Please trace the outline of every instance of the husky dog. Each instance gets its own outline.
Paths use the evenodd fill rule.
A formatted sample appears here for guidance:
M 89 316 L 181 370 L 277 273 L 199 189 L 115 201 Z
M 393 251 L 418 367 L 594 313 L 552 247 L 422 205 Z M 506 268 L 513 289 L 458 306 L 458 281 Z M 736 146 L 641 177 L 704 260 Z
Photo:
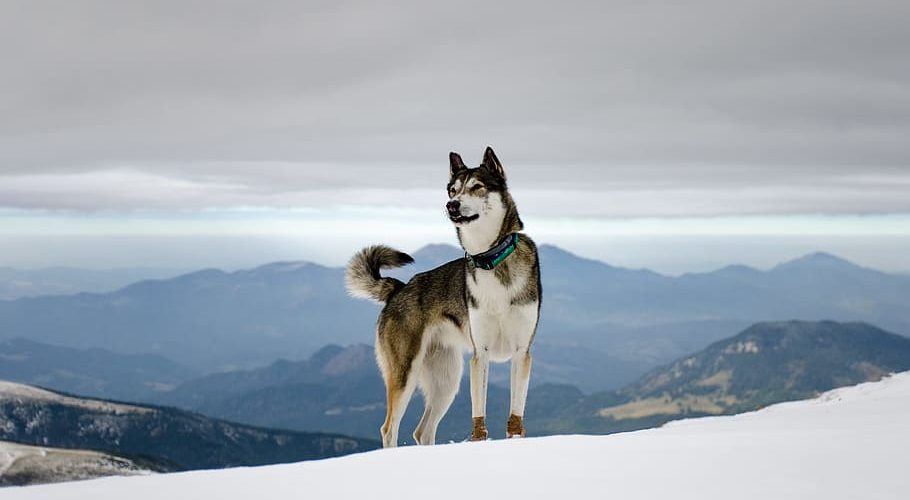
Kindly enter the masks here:
M 504 169 L 492 149 L 487 147 L 481 166 L 468 169 L 457 153 L 450 153 L 447 212 L 466 255 L 429 271 L 417 274 L 406 284 L 394 278 L 380 276 L 380 269 L 398 267 L 414 262 L 409 255 L 381 245 L 367 247 L 354 256 L 347 267 L 346 282 L 350 294 L 385 304 L 377 323 L 376 356 L 387 390 L 387 415 L 380 429 L 384 447 L 396 447 L 400 421 L 415 389 L 419 386 L 425 398 L 425 411 L 414 433 L 418 444 L 434 444 L 438 424 L 450 406 L 458 390 L 463 368 L 463 352 L 471 351 L 470 376 L 473 425 L 471 440 L 485 440 L 488 436 L 485 420 L 489 362 L 511 360 L 511 412 L 506 427 L 508 437 L 525 436 L 523 417 L 532 361 L 530 347 L 536 332 L 541 301 L 541 288 L 538 256 L 534 242 L 522 233 L 523 224 L 507 188 Z

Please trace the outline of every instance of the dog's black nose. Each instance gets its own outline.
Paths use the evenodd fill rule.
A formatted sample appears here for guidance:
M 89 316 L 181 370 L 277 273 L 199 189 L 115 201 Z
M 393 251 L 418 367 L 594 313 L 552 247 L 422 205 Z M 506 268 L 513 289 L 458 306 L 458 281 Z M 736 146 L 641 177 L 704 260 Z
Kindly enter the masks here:
M 446 205 L 447 210 L 449 214 L 458 215 L 460 208 L 460 201 L 456 200 L 450 200 Z

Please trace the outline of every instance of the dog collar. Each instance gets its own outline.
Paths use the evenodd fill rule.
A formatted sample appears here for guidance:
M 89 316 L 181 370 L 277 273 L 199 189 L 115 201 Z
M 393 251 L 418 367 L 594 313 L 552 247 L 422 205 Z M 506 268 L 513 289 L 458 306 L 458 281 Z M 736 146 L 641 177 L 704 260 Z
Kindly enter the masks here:
M 488 270 L 493 269 L 515 251 L 519 239 L 517 233 L 512 233 L 501 241 L 494 247 L 487 251 L 476 255 L 471 255 L 466 252 L 465 258 L 470 266 Z

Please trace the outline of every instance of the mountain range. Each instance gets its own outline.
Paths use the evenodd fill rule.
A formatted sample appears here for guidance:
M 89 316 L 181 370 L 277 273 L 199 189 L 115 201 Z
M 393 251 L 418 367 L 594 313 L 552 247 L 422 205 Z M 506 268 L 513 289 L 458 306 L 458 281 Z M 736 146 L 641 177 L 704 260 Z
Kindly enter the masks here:
M 698 352 L 652 370 L 635 382 L 617 391 L 606 391 L 586 396 L 570 407 L 546 418 L 540 428 L 547 433 L 581 432 L 588 433 L 607 433 L 653 427 L 671 420 L 699 416 L 741 413 L 784 401 L 806 399 L 833 388 L 879 380 L 887 374 L 910 370 L 910 338 L 894 334 L 864 323 L 786 321 L 756 324 L 730 338 L 719 341 Z
M 688 416 L 724 414 L 753 410 L 776 402 L 806 398 L 835 387 L 876 380 L 888 373 L 910 369 L 910 339 L 861 323 L 787 321 L 755 324 L 738 334 L 650 372 L 620 390 L 585 394 L 573 385 L 541 384 L 531 388 L 528 398 L 527 419 L 529 432 L 534 435 L 564 433 L 607 433 L 655 426 L 667 421 Z M 307 361 L 295 362 L 282 361 L 261 369 L 210 375 L 183 383 L 174 391 L 159 394 L 159 402 L 227 419 L 263 426 L 324 430 L 362 436 L 374 436 L 385 415 L 384 389 L 369 346 L 359 345 L 344 348 L 329 345 Z M 439 440 L 463 440 L 467 436 L 471 413 L 469 390 L 466 378 L 452 407 L 440 425 Z M 496 423 L 504 423 L 508 413 L 509 389 L 494 384 L 489 386 L 488 419 L 497 437 Z M 403 421 L 404 437 L 414 428 L 423 408 L 418 395 L 411 404 Z
M 377 441 L 323 433 L 309 433 L 267 429 L 233 423 L 175 409 L 79 397 L 21 384 L 0 381 L 0 440 L 28 445 L 72 449 L 96 450 L 132 460 L 139 460 L 153 470 L 187 470 L 290 462 L 336 456 L 377 448 Z
M 69 267 L 55 267 L 26 270 L 0 266 L 0 300 L 7 300 L 25 297 L 68 294 L 83 292 L 91 292 L 100 293 L 113 291 L 140 280 L 170 278 L 182 273 L 173 269 L 144 267 L 136 268 L 102 269 L 85 269 Z
M 378 447 L 373 438 L 385 414 L 384 389 L 369 345 L 361 344 L 347 347 L 326 346 L 305 361 L 281 360 L 263 368 L 206 375 L 191 379 L 170 390 L 146 393 L 159 404 L 131 404 L 76 396 L 10 382 L 0 382 L 0 452 L 6 454 L 12 474 L 0 473 L 0 482 L 19 484 L 56 478 L 278 463 L 340 455 Z M 731 337 L 651 371 L 622 389 L 586 394 L 572 385 L 543 383 L 530 388 L 526 418 L 529 435 L 577 433 L 603 434 L 654 427 L 679 418 L 737 413 L 758 409 L 776 402 L 808 398 L 832 388 L 881 379 L 885 375 L 910 369 L 910 339 L 864 323 L 787 321 L 758 323 Z M 472 415 L 466 377 L 453 405 L 439 427 L 439 442 L 465 440 Z M 488 416 L 493 438 L 501 437 L 508 411 L 509 389 L 493 384 L 489 388 Z M 415 397 L 402 423 L 404 444 L 422 411 L 421 398 Z M 33 350 L 36 345 L 19 342 Z
M 535 383 L 571 384 L 589 392 L 623 387 L 651 368 L 700 349 L 756 322 L 789 318 L 815 320 L 866 321 L 899 333 L 910 333 L 910 277 L 877 272 L 827 254 L 812 254 L 765 271 L 735 265 L 712 272 L 671 277 L 644 270 L 623 269 L 573 255 L 551 245 L 540 245 L 544 297 L 540 328 L 536 342 Z M 0 301 L 0 339 L 18 338 L 74 349 L 102 348 L 117 354 L 155 354 L 200 373 L 264 366 L 280 358 L 305 359 L 327 344 L 371 343 L 378 306 L 348 297 L 343 288 L 343 269 L 290 261 L 230 273 L 211 269 L 167 279 L 142 281 L 112 292 L 36 297 Z M 461 255 L 457 247 L 433 244 L 415 253 L 416 265 L 399 273 L 404 276 Z
M 55 346 L 20 338 L 0 341 L 0 379 L 52 388 L 63 392 L 101 398 L 134 401 L 146 401 L 152 399 L 154 394 L 172 389 L 182 382 L 203 374 L 158 355 L 150 354 L 117 354 L 101 348 L 79 349 Z

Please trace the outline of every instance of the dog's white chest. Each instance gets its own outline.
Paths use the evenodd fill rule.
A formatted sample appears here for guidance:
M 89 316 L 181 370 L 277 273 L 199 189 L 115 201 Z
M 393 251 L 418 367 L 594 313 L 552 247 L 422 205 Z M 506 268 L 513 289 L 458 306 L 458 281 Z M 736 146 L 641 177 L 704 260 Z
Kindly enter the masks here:
M 494 271 L 477 269 L 474 273 L 467 276 L 467 283 L 469 292 L 476 302 L 476 308 L 489 313 L 505 313 L 511 305 L 513 297 L 526 286 L 527 277 L 514 278 L 507 287 L 497 278 Z
M 492 271 L 476 270 L 473 277 L 469 274 L 467 278 L 468 289 L 473 300 L 469 305 L 469 316 L 471 327 L 471 335 L 475 348 L 487 351 L 493 359 L 500 360 L 510 358 L 514 352 L 527 347 L 533 334 L 537 319 L 538 305 L 536 301 L 527 304 L 517 305 L 512 304 L 512 300 L 526 285 L 527 277 L 512 280 L 508 285 L 503 285 Z

